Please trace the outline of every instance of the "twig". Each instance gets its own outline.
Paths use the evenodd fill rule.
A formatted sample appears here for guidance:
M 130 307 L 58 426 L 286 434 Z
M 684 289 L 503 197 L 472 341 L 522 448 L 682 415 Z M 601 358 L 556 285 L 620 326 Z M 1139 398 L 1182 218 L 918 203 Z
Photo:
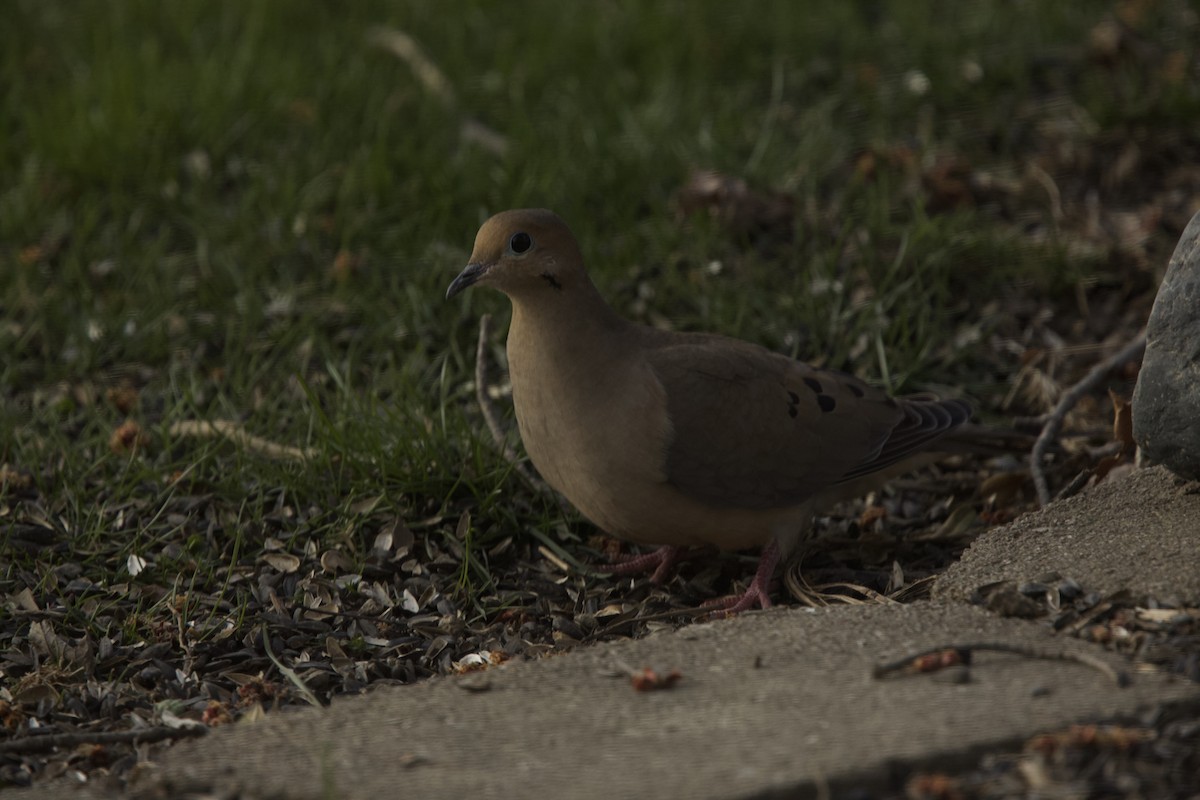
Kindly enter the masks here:
M 1093 469 L 1084 469 L 1079 472 L 1072 481 L 1065 486 L 1055 495 L 1054 500 L 1057 501 L 1073 496 L 1083 489 L 1091 479 L 1093 475 Z
M 1051 413 L 1046 413 L 1034 416 L 1026 416 L 1011 418 L 1010 423 L 1015 430 L 1033 433 L 1040 432 L 1042 428 L 1050 417 Z
M 383 618 L 382 613 L 369 615 L 345 611 L 324 609 L 299 603 L 293 603 L 292 608 L 309 613 L 315 613 L 330 616 L 376 623 L 383 622 L 393 625 L 407 626 L 407 623 L 402 620 L 391 618 Z
M 45 752 L 61 747 L 73 747 L 83 744 L 101 744 L 148 743 L 183 738 L 194 738 L 206 735 L 210 729 L 206 726 L 197 725 L 177 728 L 163 726 L 153 727 L 136 730 L 109 732 L 78 732 L 43 735 L 33 735 L 0 742 L 0 753 L 24 754 Z
M 1057 224 L 1061 223 L 1063 216 L 1063 211 L 1060 191 L 1054 180 L 1046 171 L 1036 164 L 1031 162 L 1029 166 L 1029 173 L 1042 187 L 1046 192 L 1050 201 L 1052 220 Z
M 487 357 L 487 345 L 492 335 L 492 319 L 490 314 L 484 314 L 481 318 L 476 354 L 475 384 L 477 400 L 495 444 L 503 457 L 531 489 L 538 492 L 551 492 L 550 488 L 537 476 L 528 467 L 509 443 L 507 435 L 500 421 L 500 415 L 488 392 L 492 382 Z
M 280 460 L 303 461 L 314 459 L 320 452 L 315 448 L 299 448 L 275 443 L 263 438 L 250 434 L 237 422 L 229 420 L 182 420 L 172 424 L 169 429 L 169 435 L 173 437 L 223 438 L 246 449 L 272 459 Z
M 457 98 L 452 85 L 444 73 L 428 56 L 418 42 L 405 32 L 394 28 L 376 27 L 367 32 L 367 42 L 387 50 L 405 62 L 412 70 L 414 75 L 426 91 L 444 103 L 446 107 L 453 109 L 457 106 Z
M 451 82 L 415 39 L 403 31 L 394 28 L 376 27 L 367 32 L 367 41 L 390 52 L 408 65 L 418 81 L 428 93 L 439 100 L 449 110 L 460 115 L 460 136 L 462 140 L 477 144 L 495 155 L 503 156 L 509 147 L 507 137 L 463 112 Z
M 1116 670 L 1102 660 L 1086 653 L 1075 653 L 1063 650 L 1048 650 L 999 642 L 983 642 L 959 645 L 945 645 L 921 651 L 890 662 L 875 666 L 872 673 L 875 679 L 882 679 L 893 673 L 902 671 L 921 672 L 931 672 L 946 667 L 958 665 L 970 665 L 974 651 L 986 651 L 1007 653 L 1033 659 L 1056 660 L 1082 664 L 1100 672 L 1110 679 L 1118 688 L 1126 688 L 1130 683 L 1130 676 L 1125 672 Z
M 565 573 L 570 571 L 570 565 L 561 559 L 548 548 L 543 545 L 539 545 L 537 549 L 540 554 L 547 560 L 551 562 L 556 568 Z
M 689 608 L 681 608 L 658 612 L 621 618 L 608 624 L 591 634 L 589 641 L 599 640 L 606 636 L 614 634 L 623 627 L 641 623 L 685 617 L 692 618 L 702 618 L 710 614 L 712 610 L 702 607 L 693 607 Z
M 1042 464 L 1046 451 L 1059 434 L 1067 414 L 1079 401 L 1082 397 L 1101 383 L 1110 371 L 1128 362 L 1141 357 L 1146 345 L 1146 334 L 1144 328 L 1141 333 L 1116 353 L 1094 366 L 1084 377 L 1064 394 L 1048 417 L 1030 453 L 1030 468 L 1041 507 L 1049 504 L 1051 497 Z

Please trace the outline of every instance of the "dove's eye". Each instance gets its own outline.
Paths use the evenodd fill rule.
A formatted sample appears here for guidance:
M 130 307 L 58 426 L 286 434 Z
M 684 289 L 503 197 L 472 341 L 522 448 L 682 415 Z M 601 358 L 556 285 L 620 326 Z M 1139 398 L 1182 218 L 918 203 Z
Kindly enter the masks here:
M 519 255 L 529 251 L 533 245 L 531 237 L 527 233 L 519 232 L 512 236 L 509 243 L 509 247 L 512 252 Z

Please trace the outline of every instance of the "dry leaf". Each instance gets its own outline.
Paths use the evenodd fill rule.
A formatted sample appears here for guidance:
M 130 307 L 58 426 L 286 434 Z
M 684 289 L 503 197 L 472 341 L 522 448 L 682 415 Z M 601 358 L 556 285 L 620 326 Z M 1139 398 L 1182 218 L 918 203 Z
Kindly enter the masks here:
M 18 607 L 26 611 L 36 612 L 40 609 L 31 591 L 28 587 L 23 587 L 20 591 L 15 594 L 10 596 L 10 600 L 15 603 Z
M 865 508 L 860 516 L 858 521 L 859 527 L 865 530 L 870 529 L 876 521 L 886 518 L 887 514 L 887 509 L 881 505 L 872 505 Z
M 340 574 L 350 571 L 354 565 L 354 561 L 346 554 L 339 550 L 329 550 L 322 554 L 320 558 L 321 568 L 326 572 L 332 574 Z
M 1134 611 L 1138 621 L 1157 625 L 1162 625 L 1185 620 L 1189 618 L 1200 619 L 1200 609 L 1139 608 Z
M 1093 484 L 1101 482 L 1110 474 L 1113 469 L 1122 464 L 1124 460 L 1121 454 L 1115 454 L 1103 458 L 1093 467 L 1089 482 Z
M 417 613 L 420 609 L 420 605 L 415 597 L 408 588 L 404 589 L 400 604 L 402 609 L 410 613 Z
M 14 701 L 23 705 L 39 705 L 46 701 L 52 701 L 56 706 L 59 699 L 59 694 L 53 687 L 43 683 L 35 683 L 21 688 L 12 693 Z
M 337 283 L 347 283 L 353 276 L 356 271 L 360 261 L 359 257 L 354 255 L 345 249 L 341 249 L 336 255 L 330 269 L 330 275 Z
M 161 723 L 168 728 L 177 729 L 188 729 L 201 728 L 206 727 L 204 723 L 199 721 L 178 716 L 169 708 L 165 707 L 160 709 L 160 715 Z
M 246 708 L 242 715 L 238 720 L 239 724 L 253 724 L 262 721 L 266 716 L 265 712 L 262 706 L 261 702 L 255 701 L 253 704 Z
M 963 533 L 976 524 L 978 520 L 978 514 L 972 506 L 963 504 L 954 509 L 933 535 L 932 539 L 953 538 Z
M 384 495 L 381 494 L 370 497 L 361 499 L 351 504 L 348 510 L 353 514 L 361 516 L 369 516 L 378 506 L 384 499 Z
M 392 541 L 391 546 L 397 554 L 403 554 L 408 552 L 412 546 L 415 540 L 414 534 L 404 521 L 401 518 L 397 517 L 384 526 L 382 530 L 387 532 L 391 535 Z
M 49 620 L 31 622 L 28 637 L 29 641 L 35 653 L 55 661 L 62 661 L 69 646 L 68 642 L 56 633 L 52 624 Z
M 751 189 L 744 180 L 714 171 L 696 171 L 690 177 L 686 185 L 677 192 L 675 202 L 682 217 L 705 211 L 737 235 L 768 232 L 775 232 L 787 238 L 792 234 L 795 200 L 791 194 L 780 192 L 764 192 Z
M 1030 482 L 1030 477 L 1027 471 L 1022 471 L 998 473 L 987 478 L 980 485 L 980 494 L 997 506 L 1008 506 L 1019 497 L 1022 491 Z
M 661 674 L 650 668 L 645 668 L 635 672 L 630 676 L 632 686 L 636 691 L 641 692 L 670 689 L 682 678 L 681 670 L 673 669 L 669 673 Z
M 139 395 L 138 391 L 134 387 L 126 385 L 111 387 L 105 391 L 106 400 L 111 404 L 122 414 L 128 414 L 137 406 Z
M 383 528 L 375 537 L 372 549 L 386 555 L 390 553 L 392 547 L 393 537 L 392 531 L 388 528 Z
M 233 717 L 227 705 L 217 700 L 210 700 L 202 714 L 201 720 L 206 726 L 214 727 L 233 722 Z
M 138 423 L 128 419 L 118 427 L 111 435 L 109 441 L 109 449 L 115 453 L 124 453 L 132 451 L 149 444 L 149 438 Z
M 1133 433 L 1132 418 L 1132 403 L 1110 389 L 1109 394 L 1114 410 L 1113 439 L 1122 445 L 1121 455 L 1127 458 L 1132 456 L 1136 449 Z
M 301 559 L 298 557 L 289 553 L 281 553 L 276 552 L 264 554 L 260 560 L 265 562 L 275 569 L 286 574 L 289 574 L 297 571 L 301 564 Z
M 0 487 L 8 487 L 16 489 L 28 489 L 32 484 L 32 480 L 30 476 L 17 470 L 6 463 L 0 465 Z

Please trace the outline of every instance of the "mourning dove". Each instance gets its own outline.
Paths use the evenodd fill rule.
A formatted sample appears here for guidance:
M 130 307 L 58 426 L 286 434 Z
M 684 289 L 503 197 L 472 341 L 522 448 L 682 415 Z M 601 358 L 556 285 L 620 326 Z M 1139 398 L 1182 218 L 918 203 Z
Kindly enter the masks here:
M 630 542 L 663 546 L 636 561 L 636 567 L 658 566 L 657 578 L 689 548 L 711 544 L 724 550 L 764 547 L 755 576 L 744 594 L 717 602 L 730 613 L 769 604 L 768 585 L 779 559 L 788 556 L 807 533 L 813 512 L 861 493 L 910 467 L 936 440 L 969 419 L 968 403 L 925 396 L 894 398 L 852 376 L 807 365 L 756 345 L 718 335 L 665 331 L 629 322 L 616 314 L 589 279 L 578 243 L 562 219 L 547 209 L 505 211 L 488 219 L 477 233 L 470 262 L 447 288 L 447 299 L 476 284 L 496 288 L 510 297 L 513 311 L 506 349 L 519 434 L 530 458 L 544 479 L 606 533 Z

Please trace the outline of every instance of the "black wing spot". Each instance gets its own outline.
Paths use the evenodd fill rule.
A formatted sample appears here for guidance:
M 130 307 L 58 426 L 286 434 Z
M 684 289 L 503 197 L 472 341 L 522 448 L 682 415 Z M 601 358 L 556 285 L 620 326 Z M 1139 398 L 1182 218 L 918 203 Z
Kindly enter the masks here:
M 788 402 L 788 412 L 790 417 L 795 418 L 798 416 L 798 406 L 800 399 L 799 395 L 793 391 L 787 390 Z
M 548 272 L 543 272 L 540 277 L 546 281 L 550 286 L 556 290 L 561 291 L 562 289 L 562 285 L 552 273 Z
M 822 412 L 832 412 L 836 406 L 836 402 L 834 398 L 828 395 L 821 394 L 817 396 L 818 405 Z
M 820 382 L 814 378 L 808 377 L 803 379 L 805 384 L 815 393 L 820 394 L 823 392 L 823 388 Z
M 859 386 L 853 383 L 846 382 L 844 385 L 854 396 L 858 398 L 862 398 L 865 394 L 863 389 Z

